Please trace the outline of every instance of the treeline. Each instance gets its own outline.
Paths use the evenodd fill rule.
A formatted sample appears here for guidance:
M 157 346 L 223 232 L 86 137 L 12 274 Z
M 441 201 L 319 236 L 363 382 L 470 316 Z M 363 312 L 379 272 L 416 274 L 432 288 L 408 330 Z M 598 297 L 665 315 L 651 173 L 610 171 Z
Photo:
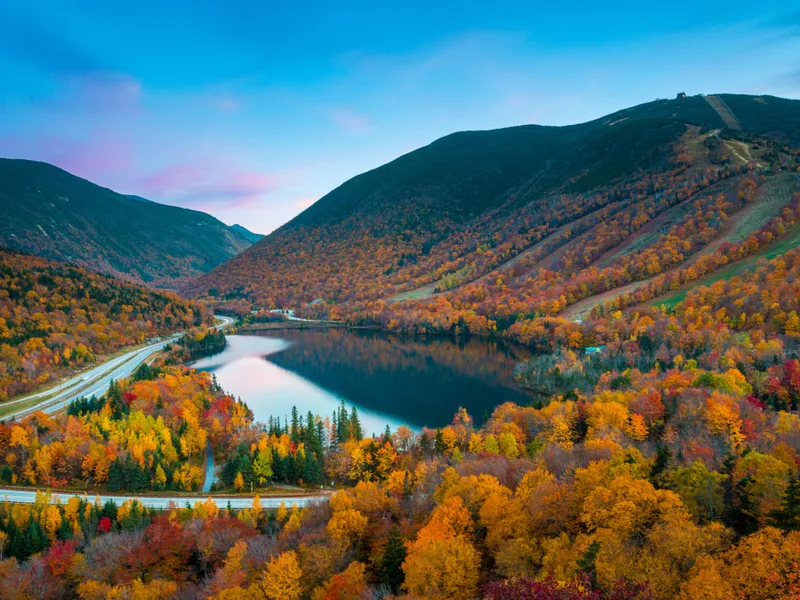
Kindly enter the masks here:
M 73 556 L 80 541 L 93 539 L 112 532 L 131 532 L 140 531 L 150 523 L 154 513 L 136 500 L 126 501 L 119 507 L 112 499 L 101 505 L 99 500 L 75 497 L 68 499 L 65 504 L 55 503 L 50 493 L 37 492 L 35 503 L 31 505 L 3 503 L 0 507 L 0 558 L 24 560 L 34 555 L 45 555 L 50 559 L 58 559 L 63 552 Z
M 330 420 L 317 417 L 310 412 L 304 417 L 299 414 L 296 406 L 292 406 L 291 421 L 285 418 L 282 426 L 279 418 L 270 416 L 258 440 L 248 446 L 243 442 L 239 444 L 234 455 L 229 457 L 223 468 L 221 478 L 224 485 L 241 491 L 255 486 L 260 487 L 272 482 L 306 485 L 317 485 L 327 482 L 324 470 L 326 452 L 348 442 L 360 442 L 364 437 L 357 409 L 353 406 L 349 412 L 343 399 Z
M 165 360 L 169 364 L 181 364 L 194 361 L 204 357 L 220 353 L 224 350 L 227 344 L 225 333 L 220 329 L 209 327 L 191 331 L 182 336 L 178 341 L 165 350 L 168 354 Z

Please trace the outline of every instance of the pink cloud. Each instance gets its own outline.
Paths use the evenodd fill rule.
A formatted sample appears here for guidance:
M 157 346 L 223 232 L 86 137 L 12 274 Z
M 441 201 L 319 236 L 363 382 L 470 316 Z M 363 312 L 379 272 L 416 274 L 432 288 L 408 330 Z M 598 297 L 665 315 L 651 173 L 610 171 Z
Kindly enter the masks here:
M 108 175 L 114 175 L 129 171 L 134 165 L 134 154 L 130 143 L 122 137 L 104 132 L 96 132 L 83 139 L 78 139 L 50 136 L 16 136 L 0 137 L 0 155 L 41 161 L 53 164 L 79 176 L 95 181 L 107 181 Z
M 212 160 L 204 160 L 193 163 L 184 163 L 167 166 L 151 174 L 140 181 L 139 189 L 141 194 L 156 200 L 169 200 L 185 206 L 216 206 L 235 207 L 251 205 L 277 186 L 277 177 L 270 173 L 247 171 L 232 167 L 225 163 Z
M 331 111 L 332 119 L 339 125 L 352 133 L 367 133 L 373 129 L 373 125 L 369 118 L 349 108 L 336 108 Z

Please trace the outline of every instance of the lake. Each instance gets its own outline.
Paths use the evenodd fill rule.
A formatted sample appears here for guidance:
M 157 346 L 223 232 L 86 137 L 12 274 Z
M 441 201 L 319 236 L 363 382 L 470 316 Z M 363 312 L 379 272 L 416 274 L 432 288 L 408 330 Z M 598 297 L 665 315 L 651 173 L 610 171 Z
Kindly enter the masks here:
M 387 424 L 393 429 L 403 424 L 417 430 L 424 426 L 439 427 L 450 423 L 458 407 L 464 407 L 478 423 L 499 404 L 508 401 L 526 405 L 532 399 L 513 382 L 513 366 L 531 356 L 524 347 L 491 341 L 474 339 L 459 341 L 443 338 L 404 338 L 376 332 L 350 332 L 342 330 L 302 331 L 295 330 L 248 336 L 231 335 L 225 351 L 197 361 L 190 366 L 214 373 L 222 388 L 246 402 L 258 421 L 266 421 L 271 415 L 282 418 L 289 415 L 294 404 L 302 414 L 309 412 L 330 417 L 341 400 L 358 408 L 366 433 L 381 433 Z

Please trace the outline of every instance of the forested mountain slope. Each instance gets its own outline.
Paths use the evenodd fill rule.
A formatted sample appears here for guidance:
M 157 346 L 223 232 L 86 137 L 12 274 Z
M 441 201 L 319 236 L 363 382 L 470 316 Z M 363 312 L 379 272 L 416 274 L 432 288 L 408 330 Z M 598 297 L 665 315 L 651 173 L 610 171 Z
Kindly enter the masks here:
M 0 248 L 0 401 L 95 361 L 96 356 L 113 352 L 124 346 L 141 343 L 152 337 L 184 330 L 213 321 L 213 317 L 200 305 L 183 299 L 170 292 L 157 292 L 139 285 L 130 284 L 71 265 Z
M 159 204 L 136 197 L 121 195 L 80 178 L 49 164 L 25 160 L 0 159 L 0 245 L 80 265 L 129 280 L 154 286 L 174 288 L 181 282 L 208 271 L 251 245 L 249 237 L 202 212 Z
M 794 169 L 793 144 L 799 143 L 800 102 L 767 97 L 721 95 L 733 112 L 739 111 L 742 130 L 728 131 L 721 116 L 703 96 L 658 101 L 624 110 L 594 121 L 567 127 L 522 126 L 499 130 L 455 133 L 343 184 L 283 227 L 221 267 L 191 283 L 189 293 L 209 296 L 230 308 L 247 309 L 250 305 L 296 307 L 310 315 L 389 323 L 401 309 L 396 300 L 419 300 L 478 280 L 515 261 L 516 275 L 529 275 L 541 269 L 583 269 L 654 218 L 716 182 L 754 170 Z M 650 231 L 645 246 L 656 240 L 655 231 Z

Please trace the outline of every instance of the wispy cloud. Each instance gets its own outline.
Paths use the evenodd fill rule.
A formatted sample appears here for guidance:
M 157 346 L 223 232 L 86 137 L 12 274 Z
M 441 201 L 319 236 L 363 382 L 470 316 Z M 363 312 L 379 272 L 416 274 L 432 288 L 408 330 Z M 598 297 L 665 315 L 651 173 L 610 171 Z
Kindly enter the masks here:
M 192 163 L 174 164 L 152 173 L 141 180 L 138 187 L 142 194 L 156 200 L 167 200 L 190 206 L 211 206 L 240 207 L 252 204 L 274 189 L 277 184 L 277 176 L 268 173 L 240 170 L 223 163 L 212 160 L 205 160 Z
M 106 133 L 95 133 L 81 139 L 53 136 L 0 136 L 0 155 L 10 157 L 44 161 L 58 166 L 74 174 L 97 182 L 106 180 L 111 175 L 127 172 L 134 166 L 134 152 L 127 140 L 117 135 Z

